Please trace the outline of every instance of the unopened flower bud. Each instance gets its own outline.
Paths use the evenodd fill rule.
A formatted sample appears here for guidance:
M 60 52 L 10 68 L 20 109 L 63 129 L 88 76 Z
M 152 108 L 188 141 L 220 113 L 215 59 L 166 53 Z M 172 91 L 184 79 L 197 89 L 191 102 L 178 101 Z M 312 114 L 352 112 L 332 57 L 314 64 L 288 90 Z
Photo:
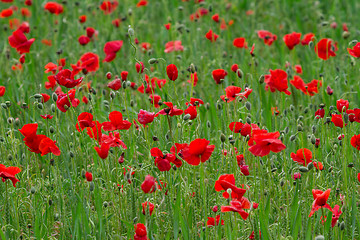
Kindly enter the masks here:
M 345 40 L 346 39 L 350 37 L 350 32 L 346 31 L 345 30 L 342 34 L 342 36 Z
M 221 142 L 225 142 L 226 140 L 226 136 L 222 133 L 221 132 L 220 138 Z
M 313 162 L 310 162 L 307 166 L 308 170 L 309 170 L 313 169 L 314 165 Z
M 184 121 L 186 121 L 190 119 L 191 117 L 191 115 L 190 114 L 186 114 L 183 118 Z
M 91 183 L 90 181 L 89 189 L 91 192 L 94 191 L 95 185 L 93 181 Z
M 152 58 L 148 60 L 148 62 L 150 65 L 155 64 L 159 63 L 157 62 L 159 61 L 155 58 Z
M 246 102 L 245 104 L 245 108 L 246 107 L 248 111 L 251 111 L 251 103 L 250 102 Z
M 306 167 L 303 166 L 299 167 L 300 172 L 307 172 L 310 170 Z

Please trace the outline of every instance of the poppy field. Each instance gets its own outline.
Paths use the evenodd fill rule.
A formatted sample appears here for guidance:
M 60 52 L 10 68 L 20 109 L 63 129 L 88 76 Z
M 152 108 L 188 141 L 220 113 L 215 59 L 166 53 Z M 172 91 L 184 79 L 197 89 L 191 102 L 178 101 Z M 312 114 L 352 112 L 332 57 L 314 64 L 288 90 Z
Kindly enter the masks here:
M 360 95 L 359 82 L 360 32 L 358 28 L 360 1 L 266 0 L 259 1 L 237 0 L 130 0 L 80 1 L 0 0 L 0 106 L 0 239 L 303 239 L 360 239 Z

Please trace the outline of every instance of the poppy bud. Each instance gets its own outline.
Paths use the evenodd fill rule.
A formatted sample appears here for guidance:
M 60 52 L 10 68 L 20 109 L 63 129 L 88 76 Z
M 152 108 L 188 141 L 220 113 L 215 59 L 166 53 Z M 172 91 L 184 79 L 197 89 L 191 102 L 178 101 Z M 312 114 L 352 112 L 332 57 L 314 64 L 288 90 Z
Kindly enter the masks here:
M 8 159 L 10 162 L 13 158 L 11 154 L 9 154 L 7 158 L 8 158 Z
M 345 111 L 343 114 L 343 120 L 345 124 L 348 124 L 349 120 L 349 116 Z
M 239 78 L 242 78 L 243 74 L 242 70 L 240 68 L 238 69 L 237 69 L 236 73 Z
M 10 107 L 11 106 L 11 102 L 10 101 L 6 101 L 5 103 L 7 107 Z
M 308 170 L 309 170 L 313 169 L 314 165 L 311 161 L 307 166 Z
M 38 109 L 43 109 L 43 104 L 42 103 L 38 103 L 37 105 Z
M 355 45 L 358 41 L 359 40 L 353 40 L 349 42 L 349 46 L 351 46 Z
M 196 72 L 196 68 L 194 64 L 192 62 L 190 65 L 190 71 L 191 73 L 195 73 Z
M 50 159 L 50 165 L 53 166 L 54 166 L 54 159 Z
M 205 107 L 208 111 L 210 108 L 210 103 L 207 102 L 205 105 Z
M 16 118 L 14 124 L 15 122 L 15 126 L 20 126 L 20 122 L 19 118 Z
M 335 150 L 338 148 L 338 145 L 335 143 L 333 147 Z
M 211 128 L 211 122 L 209 121 L 207 121 L 207 127 L 210 128 Z
M 309 171 L 310 170 L 306 167 L 303 166 L 299 167 L 300 172 L 304 172 L 304 173 Z
M 231 139 L 230 141 L 229 139 L 229 143 L 233 145 L 235 143 L 235 139 Z
M 314 135 L 312 135 L 311 138 L 311 143 L 314 144 L 316 143 L 316 139 Z
M 280 182 L 280 186 L 283 187 L 284 185 L 284 181 L 282 179 Z
M 354 163 L 349 163 L 348 166 L 349 168 L 353 168 L 354 167 Z
M 14 120 L 14 118 L 10 117 L 7 119 L 7 123 L 10 124 L 12 124 Z
M 124 153 L 125 155 L 124 151 L 118 159 L 118 163 L 121 164 L 124 162 Z
M 225 142 L 226 140 L 226 136 L 222 133 L 221 132 L 220 138 L 221 142 Z
M 31 194 L 35 194 L 36 190 L 35 187 L 31 187 L 31 191 L 30 189 Z
M 155 58 L 152 58 L 148 60 L 148 62 L 150 65 L 155 64 L 159 63 L 157 62 L 159 61 Z
M 314 42 L 312 41 L 311 40 L 308 44 L 309 49 L 312 50 L 313 50 L 314 46 Z
M 35 93 L 34 98 L 39 99 L 43 98 L 42 97 L 42 95 L 40 94 L 36 94 Z
M 81 174 L 82 178 L 85 178 L 86 177 L 86 173 L 85 169 L 82 169 Z
M 304 131 L 303 130 L 303 128 L 301 124 L 298 124 L 297 126 L 297 130 L 300 132 Z
M 324 240 L 325 239 L 323 235 L 319 235 L 315 237 L 315 240 Z
M 289 127 L 288 126 L 284 129 L 284 133 L 287 134 L 289 133 Z
M 251 103 L 249 102 L 247 102 L 246 101 L 245 106 L 249 112 L 251 109 Z
M 90 192 L 94 191 L 95 186 L 94 182 L 90 182 L 89 188 Z
M 153 136 L 153 141 L 159 141 L 159 139 L 155 136 Z
M 49 206 L 51 206 L 53 202 L 50 198 L 48 202 Z
M 52 135 L 55 131 L 54 127 L 52 126 L 51 125 L 49 129 L 50 133 L 52 133 Z
M 74 156 L 74 154 L 71 150 L 69 153 L 70 158 L 73 158 Z
M 345 40 L 346 39 L 350 37 L 350 32 L 346 31 L 345 30 L 342 34 L 342 36 Z
M 128 32 L 129 36 L 134 36 L 134 31 L 129 25 Z M 129 11 L 131 10 L 130 8 Z
M 216 104 L 217 109 L 220 110 L 222 109 L 222 104 L 218 101 Z
M 113 99 L 116 97 L 116 93 L 113 91 L 111 91 L 110 94 L 110 98 Z
M 261 75 L 259 79 L 259 83 L 262 84 L 264 83 L 265 77 L 264 75 Z
M 295 141 L 296 137 L 296 135 L 291 135 L 290 137 L 290 141 Z
M 122 82 L 122 88 L 125 89 L 126 89 L 127 85 L 126 82 Z
M 345 228 L 345 223 L 343 220 L 340 224 L 340 230 L 344 230 Z
M 186 114 L 183 118 L 184 121 L 186 121 L 190 119 L 191 117 L 191 115 L 190 114 Z

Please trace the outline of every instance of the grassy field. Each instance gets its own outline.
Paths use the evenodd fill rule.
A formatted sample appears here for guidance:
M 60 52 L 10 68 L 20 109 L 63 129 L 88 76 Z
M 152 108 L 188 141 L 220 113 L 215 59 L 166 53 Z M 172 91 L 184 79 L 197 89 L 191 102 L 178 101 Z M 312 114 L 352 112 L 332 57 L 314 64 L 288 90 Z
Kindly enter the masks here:
M 360 111 L 359 68 L 360 46 L 358 29 L 360 1 L 264 0 L 253 1 L 241 0 L 147 0 L 78 1 L 0 0 L 0 65 L 0 179 L 0 239 L 276 239 L 360 239 Z

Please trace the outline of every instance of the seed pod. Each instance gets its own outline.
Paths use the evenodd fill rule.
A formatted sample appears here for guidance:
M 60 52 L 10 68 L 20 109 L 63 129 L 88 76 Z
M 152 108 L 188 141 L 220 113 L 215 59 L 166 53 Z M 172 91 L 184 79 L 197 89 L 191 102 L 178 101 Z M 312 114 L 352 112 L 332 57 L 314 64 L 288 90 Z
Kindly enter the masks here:
M 191 73 L 195 73 L 196 72 L 196 68 L 194 64 L 192 62 L 190 65 L 190 71 Z

